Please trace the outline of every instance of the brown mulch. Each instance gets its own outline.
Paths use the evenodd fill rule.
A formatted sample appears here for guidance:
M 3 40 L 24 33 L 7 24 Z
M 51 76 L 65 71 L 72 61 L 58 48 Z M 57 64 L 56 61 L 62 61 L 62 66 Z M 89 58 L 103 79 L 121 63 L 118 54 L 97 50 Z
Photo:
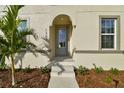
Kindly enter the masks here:
M 16 85 L 14 87 L 20 88 L 18 87 L 29 88 L 47 88 L 48 86 L 49 81 L 50 77 L 50 72 L 48 73 L 43 73 L 38 69 L 32 69 L 31 72 L 17 71 L 16 70 L 15 75 Z M 11 70 L 3 70 L 5 71 L 0 71 L 0 87 L 7 88 L 13 87 L 11 85 Z
M 91 69 L 87 75 L 80 75 L 76 73 L 76 72 L 75 70 L 76 79 L 80 88 L 124 88 L 124 71 L 118 71 L 120 72 L 116 75 L 113 74 L 109 71 L 105 71 L 100 73 L 96 73 L 95 70 L 92 69 L 92 71 Z M 113 79 L 111 80 L 113 81 L 109 82 L 104 81 L 108 78 L 106 77 L 110 77 Z

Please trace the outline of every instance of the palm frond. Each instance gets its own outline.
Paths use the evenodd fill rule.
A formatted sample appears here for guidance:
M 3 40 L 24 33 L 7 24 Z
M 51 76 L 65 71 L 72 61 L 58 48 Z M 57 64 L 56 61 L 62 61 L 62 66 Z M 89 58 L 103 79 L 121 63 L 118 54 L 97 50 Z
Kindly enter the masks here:
M 19 38 L 22 38 L 28 35 L 33 35 L 33 33 L 32 29 L 26 29 L 22 31 L 18 31 L 17 36 L 18 34 Z
M 8 46 L 8 41 L 7 43 L 6 39 L 4 39 L 1 35 L 0 38 L 0 45 L 4 45 Z

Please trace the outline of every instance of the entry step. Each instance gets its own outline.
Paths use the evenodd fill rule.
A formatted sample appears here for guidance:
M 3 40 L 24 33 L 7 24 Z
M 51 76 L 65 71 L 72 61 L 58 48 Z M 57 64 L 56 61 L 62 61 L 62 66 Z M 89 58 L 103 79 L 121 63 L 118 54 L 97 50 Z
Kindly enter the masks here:
M 56 72 L 55 71 L 57 72 L 64 71 L 74 71 L 74 67 L 69 65 L 70 66 L 57 65 L 53 66 L 52 67 L 52 71 Z
M 74 62 L 74 60 L 70 57 L 56 57 L 52 60 L 54 61 L 61 62 Z
M 75 73 L 74 75 L 73 71 L 66 71 L 60 72 L 52 71 L 51 73 L 51 77 L 52 76 L 65 77 L 75 77 Z

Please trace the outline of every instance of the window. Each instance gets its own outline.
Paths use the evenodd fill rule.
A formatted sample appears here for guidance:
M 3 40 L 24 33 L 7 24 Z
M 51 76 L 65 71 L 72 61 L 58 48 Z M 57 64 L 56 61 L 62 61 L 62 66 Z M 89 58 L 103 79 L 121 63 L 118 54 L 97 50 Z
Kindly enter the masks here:
M 18 30 L 21 31 L 25 31 L 27 28 L 27 20 L 23 20 L 19 23 Z M 25 37 L 21 39 L 25 40 L 23 41 L 26 41 L 26 37 Z
M 23 30 L 27 29 L 27 20 L 22 20 L 19 25 L 18 28 L 19 31 L 25 31 Z
M 66 28 L 60 28 L 58 32 L 58 47 L 61 48 L 65 48 L 66 46 Z
M 101 18 L 101 49 L 116 49 L 116 34 L 117 30 L 116 32 L 117 28 L 117 18 Z

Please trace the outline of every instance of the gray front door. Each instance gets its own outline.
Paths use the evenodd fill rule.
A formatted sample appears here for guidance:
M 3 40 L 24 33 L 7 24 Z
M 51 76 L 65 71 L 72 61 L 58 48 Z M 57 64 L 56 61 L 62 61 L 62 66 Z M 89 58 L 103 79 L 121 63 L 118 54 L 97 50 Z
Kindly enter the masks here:
M 58 29 L 57 27 L 56 38 L 56 56 L 67 56 L 67 46 L 68 48 L 67 41 L 67 28 L 65 27 L 59 27 Z

